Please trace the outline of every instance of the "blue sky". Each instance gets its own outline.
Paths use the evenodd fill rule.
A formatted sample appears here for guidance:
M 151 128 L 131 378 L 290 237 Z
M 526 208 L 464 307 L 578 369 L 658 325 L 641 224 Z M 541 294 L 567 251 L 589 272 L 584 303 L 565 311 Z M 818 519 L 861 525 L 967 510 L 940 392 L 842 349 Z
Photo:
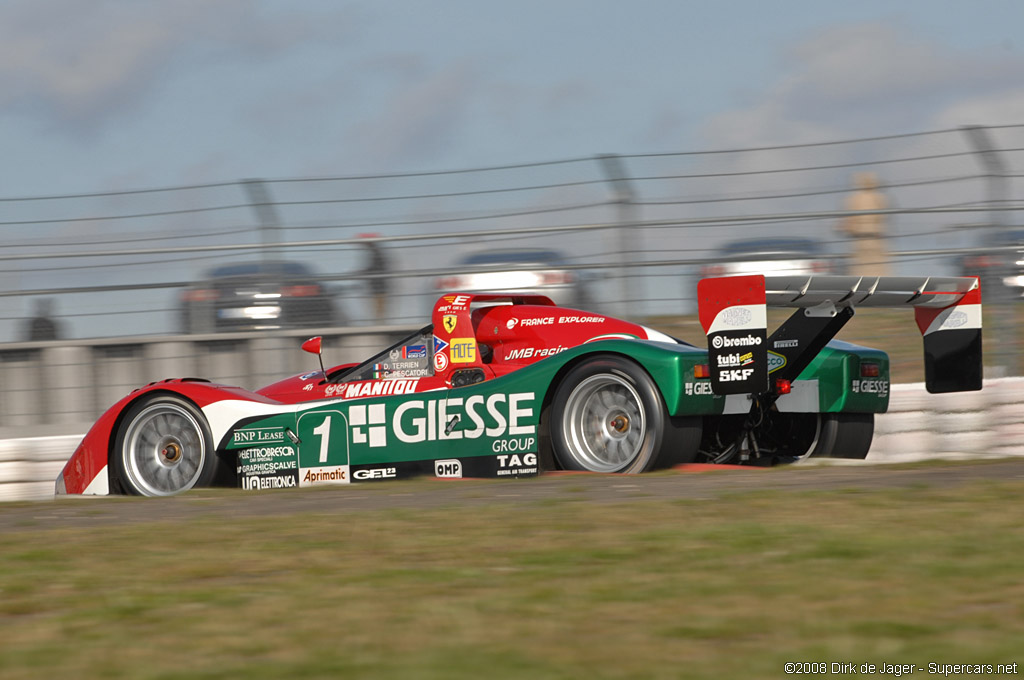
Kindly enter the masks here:
M 243 177 L 317 176 L 457 168 L 615 153 L 708 149 L 851 138 L 977 124 L 1024 123 L 1024 2 L 958 2 L 721 2 L 525 0 L 509 3 L 461 0 L 408 1 L 128 0 L 6 0 L 0 10 L 0 197 L 69 193 L 234 180 Z

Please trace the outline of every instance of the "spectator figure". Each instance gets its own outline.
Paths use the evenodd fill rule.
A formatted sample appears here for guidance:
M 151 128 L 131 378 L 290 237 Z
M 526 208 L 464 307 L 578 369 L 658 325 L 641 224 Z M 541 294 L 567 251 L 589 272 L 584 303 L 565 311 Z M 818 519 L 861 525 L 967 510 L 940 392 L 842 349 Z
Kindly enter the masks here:
M 48 298 L 41 298 L 34 301 L 34 314 L 25 327 L 23 334 L 23 339 L 31 341 L 57 340 L 60 336 L 60 328 L 58 323 L 53 317 L 53 307 L 52 300 Z
M 379 234 L 361 234 L 362 244 L 367 250 L 365 267 L 360 271 L 366 276 L 366 284 L 367 292 L 372 299 L 373 322 L 380 323 L 386 320 L 387 305 L 390 285 L 390 280 L 387 276 L 390 267 L 387 255 L 381 245 L 376 239 L 379 238 Z
M 880 214 L 849 215 L 839 224 L 839 230 L 848 238 L 853 240 L 853 256 L 849 274 L 860 276 L 883 276 L 889 274 L 886 234 L 885 216 Z M 866 172 L 855 175 L 854 180 L 857 190 L 846 199 L 845 208 L 850 211 L 886 210 L 888 206 L 887 200 L 880 190 L 877 178 L 873 173 Z

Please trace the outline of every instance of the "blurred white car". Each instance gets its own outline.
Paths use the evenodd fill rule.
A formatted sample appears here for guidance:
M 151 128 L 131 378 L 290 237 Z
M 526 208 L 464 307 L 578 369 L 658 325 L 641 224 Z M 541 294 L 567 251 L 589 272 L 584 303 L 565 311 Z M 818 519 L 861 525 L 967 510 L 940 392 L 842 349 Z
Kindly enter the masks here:
M 779 238 L 753 238 L 737 240 L 727 244 L 700 269 L 701 278 L 753 274 L 784 275 L 840 274 L 838 261 L 829 257 L 820 242 L 812 239 L 783 237 Z
M 483 292 L 516 292 L 524 294 L 539 294 L 548 296 L 556 305 L 581 308 L 592 306 L 587 278 L 581 271 L 564 268 L 568 261 L 563 254 L 555 250 L 545 249 L 498 249 L 477 252 L 464 256 L 457 264 L 457 273 L 440 277 L 435 282 L 435 291 Z

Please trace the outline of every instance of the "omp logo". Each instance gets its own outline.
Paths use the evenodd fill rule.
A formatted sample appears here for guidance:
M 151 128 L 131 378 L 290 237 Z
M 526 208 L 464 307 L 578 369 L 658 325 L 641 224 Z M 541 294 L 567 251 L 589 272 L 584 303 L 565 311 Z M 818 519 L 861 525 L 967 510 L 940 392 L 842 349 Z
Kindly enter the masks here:
M 435 460 L 435 476 L 439 478 L 462 478 L 463 475 L 461 462 L 456 459 L 448 459 L 444 460 Z
M 454 338 L 451 340 L 449 353 L 452 363 L 472 363 L 476 361 L 476 341 L 472 338 Z
M 352 405 L 349 410 L 349 421 L 351 428 L 353 444 L 364 444 L 368 442 L 370 447 L 386 447 L 386 412 L 384 404 Z

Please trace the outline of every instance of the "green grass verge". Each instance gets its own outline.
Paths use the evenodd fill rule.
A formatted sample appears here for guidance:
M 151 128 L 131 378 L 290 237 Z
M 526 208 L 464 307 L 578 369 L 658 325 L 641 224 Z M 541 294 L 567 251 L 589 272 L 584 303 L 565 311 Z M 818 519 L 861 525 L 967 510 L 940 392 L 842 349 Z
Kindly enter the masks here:
M 308 514 L 261 518 L 208 516 L 184 523 L 149 523 L 78 530 L 25 530 L 0 534 L 0 677 L 6 678 L 418 678 L 780 678 L 786 662 L 926 663 L 1008 663 L 1024 661 L 1020 642 L 1024 637 L 1024 533 L 1018 509 L 1024 481 L 1005 481 L 950 489 L 918 488 L 878 491 L 743 493 L 708 501 L 650 501 L 605 505 L 574 501 L 569 491 L 559 500 L 460 509 L 365 511 L 343 516 Z

